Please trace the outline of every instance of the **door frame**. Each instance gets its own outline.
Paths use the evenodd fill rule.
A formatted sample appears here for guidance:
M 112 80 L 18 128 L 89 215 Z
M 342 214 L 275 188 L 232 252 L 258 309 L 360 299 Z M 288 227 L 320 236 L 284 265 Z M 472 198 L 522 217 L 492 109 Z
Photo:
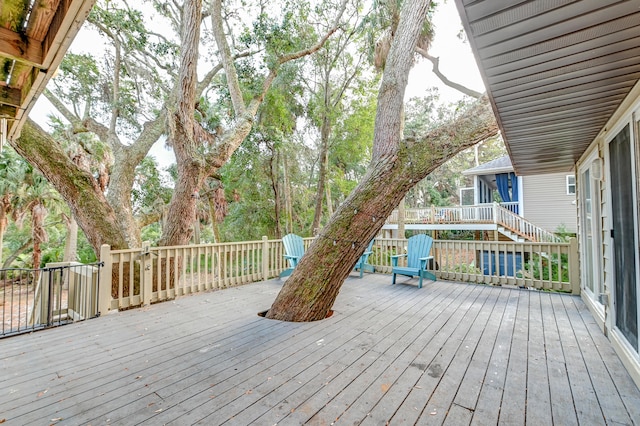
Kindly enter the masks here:
M 604 156 L 605 164 L 604 177 L 606 181 L 606 219 L 603 225 L 605 232 L 604 238 L 609 248 L 610 263 L 611 267 L 607 268 L 610 275 L 608 286 L 608 290 L 610 297 L 609 314 L 607 318 L 607 327 L 618 342 L 632 352 L 635 358 L 640 357 L 640 349 L 633 346 L 616 326 L 616 280 L 614 239 L 610 236 L 613 229 L 613 189 L 611 183 L 611 167 L 610 144 L 627 125 L 629 125 L 630 138 L 631 166 L 632 177 L 631 182 L 631 189 L 634 201 L 633 206 L 634 245 L 636 249 L 634 258 L 636 274 L 636 321 L 640 327 L 640 255 L 638 251 L 639 244 L 638 231 L 638 187 L 637 182 L 638 172 L 635 159 L 638 154 L 636 147 L 637 137 L 633 120 L 634 114 L 630 113 L 620 119 L 609 131 L 604 141 Z M 637 339 L 640 345 L 640 334 Z M 639 107 L 636 111 L 640 111 Z
M 603 232 L 602 209 L 602 184 L 604 173 L 603 166 L 604 162 L 600 158 L 598 149 L 595 149 L 585 157 L 582 163 L 584 165 L 577 169 L 577 179 L 578 195 L 580 211 L 580 233 L 579 238 L 582 243 L 580 252 L 581 268 L 581 276 L 582 290 L 590 299 L 594 307 L 600 316 L 601 321 L 604 321 L 605 315 L 605 307 L 602 303 L 600 295 L 605 292 L 605 287 L 602 260 L 602 238 Z M 587 241 L 586 237 L 585 204 L 586 199 L 583 184 L 583 174 L 589 170 L 589 174 L 591 193 L 591 215 L 592 253 L 592 272 L 595 285 L 597 291 L 592 291 L 586 285 L 585 273 L 589 263 L 586 257 L 586 247 Z M 597 160 L 601 161 L 599 176 L 594 176 L 594 171 L 592 164 Z

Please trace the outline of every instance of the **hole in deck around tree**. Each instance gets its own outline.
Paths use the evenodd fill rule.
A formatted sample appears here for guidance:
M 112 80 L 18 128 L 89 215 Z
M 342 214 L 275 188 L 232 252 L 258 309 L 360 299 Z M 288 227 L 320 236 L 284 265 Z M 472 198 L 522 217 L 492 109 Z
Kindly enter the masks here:
M 258 316 L 266 318 L 266 316 L 268 312 L 268 310 L 266 310 L 264 311 L 258 312 Z M 330 318 L 334 313 L 334 311 L 333 310 L 329 310 L 329 311 L 324 319 Z M 309 321 L 312 322 L 314 321 Z

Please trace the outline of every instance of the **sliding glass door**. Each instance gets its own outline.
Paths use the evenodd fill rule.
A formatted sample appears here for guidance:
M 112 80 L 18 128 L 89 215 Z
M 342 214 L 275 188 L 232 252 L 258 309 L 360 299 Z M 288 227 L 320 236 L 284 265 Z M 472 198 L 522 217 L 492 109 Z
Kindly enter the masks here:
M 611 189 L 612 227 L 611 234 L 613 242 L 615 271 L 614 272 L 615 284 L 614 288 L 615 316 L 615 325 L 634 348 L 638 350 L 638 323 L 636 269 L 636 233 L 634 207 L 634 183 L 632 147 L 631 142 L 630 126 L 628 124 L 609 144 Z

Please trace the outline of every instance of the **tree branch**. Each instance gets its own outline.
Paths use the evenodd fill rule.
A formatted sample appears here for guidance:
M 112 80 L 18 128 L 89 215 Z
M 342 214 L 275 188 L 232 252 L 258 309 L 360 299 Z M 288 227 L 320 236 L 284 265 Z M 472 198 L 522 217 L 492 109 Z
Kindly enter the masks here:
M 197 83 L 196 90 L 196 95 L 200 96 L 211 83 L 213 79 L 223 68 L 222 62 L 207 72 L 207 73 L 200 82 Z M 257 51 L 248 51 L 240 53 L 233 56 L 233 60 L 241 58 L 250 56 L 259 52 Z
M 93 118 L 89 117 L 82 122 L 82 125 L 88 130 L 96 134 L 101 141 L 106 142 L 110 141 L 109 135 L 110 133 L 108 127 L 102 124 Z
M 246 110 L 236 70 L 231 53 L 231 51 L 224 32 L 222 16 L 222 0 L 213 0 L 211 4 L 212 28 L 221 59 L 227 78 L 227 82 L 230 95 L 236 117 L 243 116 Z
M 440 80 L 446 85 L 459 91 L 464 94 L 472 97 L 479 100 L 483 93 L 481 93 L 462 85 L 458 83 L 453 82 L 446 77 L 441 72 L 439 68 L 439 58 L 431 56 L 426 50 L 416 46 L 416 52 L 433 63 L 433 71 Z
M 44 175 L 68 203 L 72 213 L 85 233 L 92 247 L 98 252 L 102 244 L 109 244 L 115 249 L 123 248 L 127 246 L 120 224 L 92 175 L 76 166 L 53 138 L 32 121 L 28 119 L 24 126 L 20 137 L 10 142 L 17 152 L 25 158 Z
M 112 98 L 111 115 L 109 129 L 110 133 L 115 133 L 117 121 L 120 114 L 120 110 L 118 105 L 120 101 L 120 83 L 121 61 L 121 45 L 118 39 L 114 39 L 115 58 L 114 61 L 114 72 L 112 86 Z
M 299 51 L 284 55 L 278 58 L 276 65 L 270 72 L 263 83 L 262 92 L 253 99 L 252 100 L 247 110 L 250 115 L 255 115 L 259 106 L 271 85 L 277 76 L 280 66 L 286 63 L 314 53 L 320 49 L 329 38 L 332 35 L 340 28 L 340 22 L 349 0 L 343 0 L 337 15 L 331 27 L 317 43 L 305 49 Z
M 49 100 L 62 116 L 69 121 L 74 129 L 74 132 L 81 131 L 80 129 L 84 127 L 80 118 L 76 114 L 69 110 L 63 102 L 49 90 L 45 88 L 44 95 L 47 100 Z
M 136 219 L 137 224 L 139 227 L 141 229 L 147 226 L 157 222 L 162 218 L 162 214 L 159 212 L 154 212 L 150 213 L 144 214 L 139 215 Z
M 249 133 L 253 125 L 253 120 L 266 94 L 277 75 L 280 66 L 286 63 L 314 53 L 320 49 L 332 34 L 334 34 L 339 28 L 342 15 L 345 11 L 348 0 L 343 0 L 337 16 L 332 26 L 320 40 L 320 41 L 312 46 L 305 49 L 282 56 L 277 60 L 276 64 L 264 80 L 261 93 L 255 96 L 251 101 L 248 107 L 244 108 L 244 103 L 242 103 L 243 114 L 238 115 L 236 109 L 237 119 L 233 128 L 226 131 L 214 148 L 206 157 L 205 161 L 208 169 L 205 175 L 209 175 L 224 165 L 231 155 L 242 142 Z M 229 61 L 230 68 L 235 72 L 235 68 L 232 61 Z M 217 9 L 213 19 L 221 13 L 219 9 Z M 230 91 L 232 85 L 228 75 L 227 78 L 229 83 Z M 219 7 L 220 0 L 213 0 Z M 226 63 L 225 64 L 225 72 L 227 72 Z M 221 23 L 217 23 L 220 26 L 219 31 L 221 28 Z M 239 90 L 239 84 L 236 89 Z

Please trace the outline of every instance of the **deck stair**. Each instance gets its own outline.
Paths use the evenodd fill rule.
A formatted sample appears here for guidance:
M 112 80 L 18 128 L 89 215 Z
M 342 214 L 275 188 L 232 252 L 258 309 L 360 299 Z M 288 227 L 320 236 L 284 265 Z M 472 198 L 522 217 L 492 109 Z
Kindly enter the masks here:
M 500 225 L 497 229 L 501 234 L 505 236 L 511 240 L 515 242 L 524 242 L 528 240 L 524 238 L 524 237 L 501 226 Z
M 511 240 L 518 242 L 563 242 L 562 238 L 530 222 L 510 209 L 504 207 L 497 203 L 479 205 L 446 207 L 435 207 L 419 209 L 406 209 L 404 223 L 408 225 L 423 225 L 425 229 L 456 229 L 462 225 L 466 229 L 473 229 L 474 224 L 479 229 L 487 229 L 486 226 L 490 226 Z M 386 223 L 392 225 L 398 223 L 398 211 L 394 210 Z

